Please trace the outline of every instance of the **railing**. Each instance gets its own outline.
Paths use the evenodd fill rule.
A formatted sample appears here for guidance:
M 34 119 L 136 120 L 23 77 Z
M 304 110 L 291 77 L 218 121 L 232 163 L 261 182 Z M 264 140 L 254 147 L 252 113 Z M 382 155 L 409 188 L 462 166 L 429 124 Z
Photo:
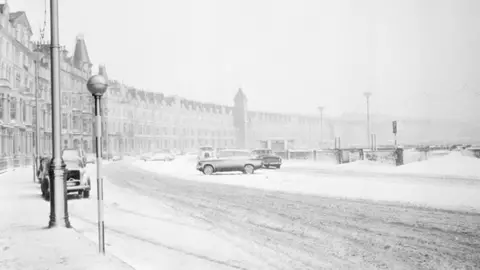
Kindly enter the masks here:
M 2 172 L 8 169 L 9 167 L 9 165 L 8 158 L 0 158 L 0 172 Z
M 24 166 L 29 166 L 33 164 L 33 157 L 29 156 L 26 156 L 24 159 L 23 167 Z
M 312 150 L 297 150 L 275 151 L 275 154 L 287 160 L 311 160 L 319 162 L 334 162 L 338 164 L 353 162 L 360 160 L 368 160 L 376 162 L 388 163 L 395 166 L 399 166 L 404 164 L 404 153 L 403 149 L 383 149 L 374 151 L 370 150 L 358 149 L 351 148 L 353 149 L 334 149 Z
M 13 163 L 14 166 L 12 167 L 16 168 L 20 167 L 22 165 L 22 161 L 23 161 L 22 157 L 16 156 L 15 158 L 14 156 Z
M 0 158 L 0 173 L 3 172 L 8 169 L 23 167 L 31 166 L 33 163 L 33 157 L 29 156 L 19 155 L 17 156 L 9 156 Z

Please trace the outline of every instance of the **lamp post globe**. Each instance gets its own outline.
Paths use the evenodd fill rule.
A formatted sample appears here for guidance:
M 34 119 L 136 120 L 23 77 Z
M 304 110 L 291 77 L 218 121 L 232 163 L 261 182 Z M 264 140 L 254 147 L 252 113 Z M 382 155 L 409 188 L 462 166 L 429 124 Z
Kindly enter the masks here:
M 89 91 L 93 96 L 97 96 L 101 97 L 106 91 L 108 87 L 108 83 L 105 77 L 101 75 L 95 75 L 91 77 L 90 77 L 87 83 L 87 87 Z

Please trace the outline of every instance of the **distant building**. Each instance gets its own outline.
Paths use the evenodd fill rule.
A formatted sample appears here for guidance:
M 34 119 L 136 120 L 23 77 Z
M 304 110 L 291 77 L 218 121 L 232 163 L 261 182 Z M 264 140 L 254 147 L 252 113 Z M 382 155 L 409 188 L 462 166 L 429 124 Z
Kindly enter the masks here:
M 61 48 L 60 63 L 61 115 L 62 148 L 72 148 L 81 145 L 85 151 L 89 152 L 93 151 L 93 99 L 86 87 L 87 80 L 91 75 L 92 64 L 89 58 L 86 45 L 82 36 L 78 35 L 73 55 L 69 55 L 65 48 Z M 40 121 L 41 135 L 44 141 L 42 147 L 48 154 L 51 149 L 51 102 L 50 97 L 51 93 L 50 82 L 50 44 L 48 43 L 35 43 L 35 51 L 41 52 L 44 56 L 40 68 L 40 74 L 39 79 L 42 98 L 41 119 L 44 121 Z M 49 123 L 44 127 L 43 122 Z

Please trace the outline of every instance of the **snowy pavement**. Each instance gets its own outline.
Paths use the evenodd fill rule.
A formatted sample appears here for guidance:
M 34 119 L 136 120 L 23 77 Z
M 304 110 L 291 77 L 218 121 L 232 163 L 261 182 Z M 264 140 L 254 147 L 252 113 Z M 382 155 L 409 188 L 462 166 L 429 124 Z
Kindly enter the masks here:
M 82 270 L 86 269 L 113 270 L 133 269 L 120 260 L 108 254 L 104 256 L 98 255 L 98 249 L 96 244 L 82 236 L 74 230 L 63 228 L 47 229 L 49 218 L 49 203 L 41 198 L 39 184 L 33 183 L 32 168 L 23 168 L 0 175 L 0 270 L 37 270 L 41 269 L 60 270 Z

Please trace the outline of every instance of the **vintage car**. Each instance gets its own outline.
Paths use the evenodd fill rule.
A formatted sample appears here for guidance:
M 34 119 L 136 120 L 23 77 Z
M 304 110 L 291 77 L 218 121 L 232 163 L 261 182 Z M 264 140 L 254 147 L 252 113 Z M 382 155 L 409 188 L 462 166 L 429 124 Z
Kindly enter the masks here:
M 86 154 L 86 163 L 89 164 L 95 164 L 96 160 L 96 156 L 93 154 Z
M 149 161 L 171 161 L 175 159 L 175 157 L 172 153 L 165 151 L 162 151 L 154 153 L 152 157 L 150 157 Z
M 197 170 L 198 170 L 207 175 L 210 175 L 217 172 L 227 172 L 238 171 L 242 172 L 246 174 L 253 174 L 255 170 L 262 168 L 262 159 L 252 156 L 250 151 L 246 150 L 239 150 L 235 149 L 230 150 L 226 149 L 218 152 L 217 156 L 198 160 L 197 166 Z
M 73 193 L 77 192 L 79 196 L 85 198 L 89 198 L 90 194 L 91 186 L 91 181 L 85 167 L 86 167 L 85 158 L 83 157 L 78 149 L 64 149 L 62 153 L 62 157 L 66 166 L 65 172 L 66 174 L 66 185 L 67 193 Z M 48 168 L 50 165 L 50 160 L 46 159 L 42 161 L 40 169 L 42 170 L 41 177 L 41 189 L 42 195 L 46 200 L 50 200 L 50 178 L 48 174 Z
M 154 154 L 155 153 L 149 152 L 148 153 L 144 153 L 140 155 L 140 160 L 146 161 L 150 159 Z
M 272 150 L 270 149 L 256 149 L 252 151 L 252 155 L 253 155 L 263 160 L 263 166 L 266 168 L 274 167 L 278 169 L 281 167 L 282 163 L 282 158 L 279 156 L 274 154 Z

